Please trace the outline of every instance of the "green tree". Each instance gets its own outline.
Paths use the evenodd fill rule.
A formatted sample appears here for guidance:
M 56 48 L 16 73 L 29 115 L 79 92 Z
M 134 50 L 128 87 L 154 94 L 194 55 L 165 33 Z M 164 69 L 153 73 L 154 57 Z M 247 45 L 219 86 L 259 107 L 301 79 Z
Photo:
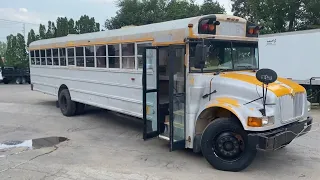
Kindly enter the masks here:
M 45 25 L 40 24 L 39 29 L 39 38 L 42 39 L 46 39 L 46 29 Z
M 46 35 L 46 39 L 52 38 L 56 37 L 57 33 L 56 35 L 57 32 L 56 30 L 57 30 L 55 26 L 54 22 L 50 21 L 48 21 L 48 26 Z
M 100 24 L 95 22 L 95 20 L 92 16 L 92 18 L 88 17 L 90 16 L 84 15 L 82 16 L 81 16 L 79 20 L 75 22 L 76 26 L 76 30 L 78 34 L 80 34 L 94 32 L 100 31 Z
M 75 27 L 75 23 L 73 19 L 71 19 L 73 18 L 69 19 L 68 24 L 68 34 L 76 34 L 77 32 Z
M 203 5 L 199 6 L 200 5 L 195 4 L 193 0 L 137 0 L 120 0 L 117 5 L 119 9 L 114 17 L 106 20 L 105 25 L 106 29 L 115 29 L 130 25 L 140 25 L 160 22 L 190 17 L 197 16 L 203 14 L 207 14 L 224 13 L 225 9 L 218 2 L 211 0 L 206 0 Z
M 57 34 L 56 32 L 57 37 L 60 37 L 68 35 L 69 31 L 68 33 L 69 29 L 68 24 L 68 19 L 66 17 L 62 18 L 63 17 L 58 17 L 57 22 L 56 20 L 57 28 Z
M 33 29 L 32 28 L 28 34 L 27 42 L 27 46 L 29 46 L 31 42 L 35 41 L 36 39 L 36 35 Z
M 200 10 L 201 15 L 205 15 L 214 13 L 219 14 L 226 13 L 225 8 L 216 1 L 210 0 L 204 0 L 204 3 L 201 5 Z
M 273 0 L 230 0 L 233 2 L 232 6 L 232 10 L 236 16 L 244 17 L 250 21 L 261 24 L 265 27 L 262 33 L 273 33 L 290 31 L 294 31 L 304 29 L 319 28 L 320 22 L 320 1 L 316 0 L 283 0 L 279 1 Z
M 0 67 L 4 66 L 3 65 L 3 63 L 2 59 L 5 55 L 6 50 L 7 46 L 8 45 L 4 42 L 1 42 L 0 40 Z
M 16 36 L 12 35 L 7 36 L 7 47 L 5 55 L 5 60 L 6 58 L 5 64 L 8 66 L 20 67 L 24 67 L 28 66 L 28 62 L 27 55 L 25 40 L 23 35 L 19 33 Z

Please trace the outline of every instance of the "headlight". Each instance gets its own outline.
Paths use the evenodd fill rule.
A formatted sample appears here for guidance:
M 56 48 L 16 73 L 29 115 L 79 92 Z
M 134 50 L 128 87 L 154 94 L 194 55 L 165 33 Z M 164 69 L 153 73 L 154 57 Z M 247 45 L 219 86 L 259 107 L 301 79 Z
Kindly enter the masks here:
M 259 127 L 268 126 L 274 124 L 274 116 L 271 116 L 267 117 L 248 117 L 248 123 L 247 121 L 248 126 L 253 127 Z
M 311 109 L 311 104 L 308 100 L 307 103 L 308 113 Z

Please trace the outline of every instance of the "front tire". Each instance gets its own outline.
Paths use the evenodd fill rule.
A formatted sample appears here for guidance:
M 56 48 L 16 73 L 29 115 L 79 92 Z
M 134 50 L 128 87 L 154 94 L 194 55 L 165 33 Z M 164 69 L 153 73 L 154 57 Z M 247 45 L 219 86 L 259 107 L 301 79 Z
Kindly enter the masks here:
M 233 171 L 235 172 L 240 171 L 246 168 L 251 164 L 255 157 L 257 151 L 249 146 L 247 134 L 238 120 L 230 118 L 218 118 L 210 123 L 206 128 L 203 133 L 201 139 L 201 147 L 202 153 L 209 163 L 215 168 L 219 170 L 228 171 Z
M 21 79 L 21 84 L 26 84 L 26 79 L 27 78 L 23 77 Z
M 19 77 L 17 77 L 15 83 L 18 84 L 22 84 L 22 79 Z
M 58 100 L 59 102 L 59 106 L 61 111 L 63 115 L 68 117 L 71 116 L 75 115 L 76 109 L 76 104 L 75 102 L 71 100 L 71 97 L 69 92 L 68 89 L 65 89 L 60 92 Z

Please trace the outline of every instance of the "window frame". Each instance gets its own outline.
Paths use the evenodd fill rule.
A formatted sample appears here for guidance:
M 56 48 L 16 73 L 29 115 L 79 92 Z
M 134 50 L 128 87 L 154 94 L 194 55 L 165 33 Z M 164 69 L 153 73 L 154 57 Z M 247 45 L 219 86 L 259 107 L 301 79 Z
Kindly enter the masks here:
M 129 70 L 136 69 L 136 51 L 137 51 L 136 47 L 136 43 L 134 42 L 132 43 L 121 43 L 121 65 L 120 69 L 124 69 Z M 126 44 L 133 44 L 134 51 L 133 55 L 127 56 L 123 56 L 122 48 L 122 44 L 123 45 Z M 134 67 L 132 68 L 123 68 L 123 58 L 133 58 L 134 63 Z
M 85 68 L 86 67 L 85 54 L 85 48 L 84 47 L 86 46 L 75 46 L 75 52 L 74 53 L 76 61 L 75 62 L 75 66 L 81 68 Z M 78 66 L 77 63 L 77 59 L 78 57 L 81 58 L 83 58 L 83 66 Z M 77 48 L 82 48 L 83 56 L 78 56 L 77 55 Z
M 108 66 L 108 69 L 122 69 L 122 54 L 121 43 L 117 44 L 107 44 L 107 58 L 108 64 L 107 62 Z M 109 50 L 108 50 L 109 48 L 108 47 L 109 45 L 112 46 L 118 45 L 119 47 L 119 55 L 117 56 L 109 56 Z M 119 67 L 114 68 L 110 68 L 110 66 L 109 57 L 114 57 L 114 58 L 118 57 L 119 59 Z
M 95 49 L 95 45 L 85 45 L 87 46 L 83 46 L 84 54 L 84 59 L 85 63 L 84 64 L 85 66 L 83 67 L 88 68 L 95 68 L 96 66 L 96 59 L 95 58 L 96 54 Z M 87 57 L 93 58 L 94 63 L 93 67 L 87 67 L 87 63 L 86 60 L 87 62 Z M 86 53 L 86 47 L 93 47 L 93 56 L 87 56 Z
M 148 42 L 136 42 L 136 69 L 142 71 L 143 69 L 144 68 L 139 68 L 139 63 L 138 65 L 139 61 L 138 59 L 139 57 L 143 58 L 143 54 L 141 55 L 138 54 L 138 45 L 141 44 L 150 44 L 150 47 L 152 47 L 152 42 L 150 41 L 146 41 Z
M 76 55 L 75 57 L 76 54 L 75 53 L 76 49 L 75 51 L 75 46 L 71 47 L 66 47 L 66 52 L 67 64 L 66 62 L 67 66 L 71 66 L 72 67 L 76 66 Z M 73 51 L 73 58 L 74 60 L 73 63 L 74 61 L 73 65 L 69 65 L 69 56 L 68 49 L 73 49 L 74 53 Z
M 41 49 L 39 50 L 40 60 L 40 65 L 42 66 L 46 66 L 47 65 L 46 58 L 46 49 Z M 40 52 L 44 51 L 44 57 L 42 57 L 42 53 Z M 43 58 L 45 63 L 43 65 L 42 62 Z
M 30 59 L 30 65 L 37 65 L 36 64 L 36 59 L 35 54 L 35 50 L 31 50 L 30 53 L 29 57 Z M 31 53 L 33 52 L 33 57 Z M 32 59 L 34 63 L 32 64 Z
M 53 66 L 53 57 L 52 48 L 48 48 L 50 49 L 45 49 L 46 59 L 46 65 L 49 66 Z M 48 64 L 48 58 L 52 59 L 51 60 L 51 64 Z M 50 50 L 50 54 L 51 53 L 50 57 L 48 56 L 47 51 Z
M 38 49 L 39 50 L 34 50 L 35 56 L 35 65 L 40 66 L 41 64 L 40 50 Z M 37 64 L 37 59 L 39 59 L 39 64 Z M 38 52 L 38 57 L 36 53 L 36 52 Z
M 59 53 L 59 48 L 52 48 L 52 65 L 55 66 L 60 66 L 60 62 Z M 58 65 L 55 65 L 54 62 L 54 58 L 57 58 L 58 60 Z M 54 49 L 56 49 L 58 53 L 57 52 L 57 57 L 55 56 L 54 55 Z
M 108 44 L 103 44 L 101 45 L 97 44 L 99 45 L 94 45 L 95 53 L 94 51 L 95 55 L 94 53 L 95 57 L 95 68 L 108 69 L 109 69 L 108 53 Z M 104 46 L 106 51 L 106 55 L 104 56 L 97 56 L 97 46 L 102 47 Z M 98 62 L 97 58 L 98 58 L 100 57 L 104 57 L 106 62 L 104 63 L 106 63 L 106 67 L 98 67 Z
M 68 66 L 68 62 L 66 61 L 68 61 L 67 56 L 67 48 L 65 47 L 60 47 L 62 48 L 58 48 L 59 63 L 59 66 L 63 67 L 67 67 Z M 65 57 L 64 55 L 65 61 L 65 65 L 61 65 L 61 59 L 60 50 L 63 49 L 65 50 Z

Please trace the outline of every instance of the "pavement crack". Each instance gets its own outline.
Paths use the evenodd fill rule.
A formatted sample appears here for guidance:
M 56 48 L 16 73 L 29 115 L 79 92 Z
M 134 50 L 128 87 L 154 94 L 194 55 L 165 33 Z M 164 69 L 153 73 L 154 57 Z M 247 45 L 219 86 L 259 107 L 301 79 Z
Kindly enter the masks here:
M 54 146 L 54 149 L 45 153 L 40 154 L 28 160 L 23 162 L 11 167 L 1 170 L 0 169 L 0 174 L 7 171 L 11 169 L 14 169 L 22 165 L 32 161 L 35 159 L 45 155 L 47 155 L 57 150 L 59 148 L 56 146 Z

